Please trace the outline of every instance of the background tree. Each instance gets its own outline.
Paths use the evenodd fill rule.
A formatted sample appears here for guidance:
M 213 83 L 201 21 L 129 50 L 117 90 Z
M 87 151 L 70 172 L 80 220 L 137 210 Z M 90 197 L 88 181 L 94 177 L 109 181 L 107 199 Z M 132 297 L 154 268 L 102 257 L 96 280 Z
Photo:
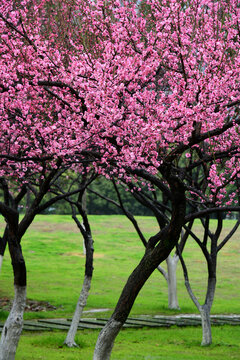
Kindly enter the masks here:
M 64 202 L 70 205 L 72 212 L 72 217 L 82 235 L 84 244 L 83 243 L 85 258 L 86 258 L 84 280 L 80 294 L 68 333 L 64 342 L 69 347 L 75 347 L 79 346 L 75 343 L 75 338 L 83 310 L 86 304 L 90 289 L 93 272 L 93 256 L 94 248 L 93 243 L 94 243 L 92 235 L 91 228 L 87 213 L 85 198 L 86 191 L 89 185 L 96 179 L 97 175 L 93 172 L 83 176 L 73 173 L 68 173 L 67 177 L 68 179 L 66 187 L 66 177 L 57 181 L 50 190 L 56 196 L 60 197 L 64 196 Z M 82 221 L 79 220 L 78 215 L 81 216 Z M 77 187 L 78 192 L 74 191 Z
M 230 240 L 232 236 L 239 227 L 239 219 L 235 225 L 229 233 L 220 242 L 220 237 L 223 224 L 222 218 L 222 214 L 218 213 L 217 225 L 214 232 L 210 230 L 209 225 L 209 216 L 206 217 L 206 219 L 201 219 L 204 227 L 204 239 L 199 239 L 195 234 L 191 233 L 192 236 L 199 246 L 205 258 L 207 263 L 208 275 L 208 279 L 206 295 L 205 300 L 203 305 L 200 305 L 199 301 L 192 290 L 188 274 L 187 268 L 179 249 L 179 252 L 184 274 L 185 282 L 186 287 L 189 295 L 200 313 L 202 321 L 202 328 L 203 332 L 201 345 L 205 346 L 210 345 L 212 342 L 210 315 L 211 309 L 214 299 L 217 277 L 217 257 L 218 253 L 226 243 Z M 208 240 L 210 240 L 210 244 L 208 244 Z
M 34 186 L 31 182 L 23 184 L 20 189 L 15 188 L 16 195 L 14 196 L 12 183 L 4 182 L 4 202 L 0 202 L 0 213 L 4 216 L 6 223 L 5 231 L 3 237 L 7 239 L 14 275 L 14 288 L 15 292 L 13 306 L 3 328 L 0 345 L 0 359 L 14 359 L 16 350 L 23 325 L 23 315 L 26 299 L 26 285 L 27 283 L 26 268 L 21 246 L 21 240 L 36 215 L 48 207 L 59 199 L 64 198 L 65 195 L 57 196 L 46 202 L 42 202 L 45 194 L 49 191 L 51 185 L 62 172 L 60 160 L 52 171 L 46 170 L 41 172 L 40 183 Z M 19 218 L 18 205 L 19 201 L 26 195 L 26 190 L 28 186 L 34 195 L 33 200 L 22 219 Z M 73 190 L 79 193 L 79 190 Z

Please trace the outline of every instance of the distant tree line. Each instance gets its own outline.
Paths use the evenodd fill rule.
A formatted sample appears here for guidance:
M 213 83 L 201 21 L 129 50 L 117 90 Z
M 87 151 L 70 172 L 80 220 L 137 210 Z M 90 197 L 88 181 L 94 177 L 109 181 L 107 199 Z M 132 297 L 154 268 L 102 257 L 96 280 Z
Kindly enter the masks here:
M 113 186 L 112 182 L 103 177 L 98 177 L 91 185 L 87 190 L 85 194 L 85 204 L 88 214 L 95 215 L 107 215 L 122 214 L 121 210 L 113 204 L 99 196 L 96 193 L 104 197 L 106 197 L 114 201 L 117 201 L 117 196 Z M 147 208 L 143 206 L 135 199 L 131 193 L 128 188 L 124 188 L 119 185 L 119 189 L 122 198 L 126 207 L 127 208 L 131 208 L 132 213 L 135 215 L 146 216 L 150 216 L 152 215 L 151 211 Z M 41 213 L 46 214 L 59 214 L 68 215 L 72 214 L 71 206 L 64 200 L 60 200 Z M 25 213 L 26 209 L 29 205 L 32 196 L 29 191 L 28 195 L 19 205 L 20 213 Z M 1 198 L 2 198 L 2 193 L 0 194 Z M 66 182 L 69 180 L 65 180 Z
M 89 215 L 119 215 L 123 214 L 121 209 L 105 199 L 104 197 L 114 201 L 118 201 L 116 192 L 111 180 L 109 180 L 102 176 L 99 176 L 86 191 L 85 196 L 85 203 L 86 209 Z M 119 186 L 119 191 L 126 209 L 131 209 L 132 214 L 138 216 L 153 216 L 152 211 L 148 207 L 144 206 L 138 201 L 134 197 L 128 187 Z M 63 199 L 58 201 L 52 206 L 42 212 L 44 214 L 72 215 L 71 205 Z M 19 204 L 19 209 L 20 213 L 25 213 L 26 209 L 31 200 L 32 195 L 29 192 L 24 201 Z M 225 213 L 223 214 L 223 218 L 230 219 L 234 219 L 237 217 L 237 213 L 232 212 L 231 214 Z M 162 195 L 157 189 L 153 189 L 159 199 L 161 199 Z M 216 214 L 211 214 L 209 218 L 216 218 Z M 231 184 L 227 190 L 231 193 Z M 149 194 L 152 190 L 145 189 Z M 3 195 L 1 192 L 0 197 L 1 199 Z M 65 179 L 66 183 L 69 180 Z

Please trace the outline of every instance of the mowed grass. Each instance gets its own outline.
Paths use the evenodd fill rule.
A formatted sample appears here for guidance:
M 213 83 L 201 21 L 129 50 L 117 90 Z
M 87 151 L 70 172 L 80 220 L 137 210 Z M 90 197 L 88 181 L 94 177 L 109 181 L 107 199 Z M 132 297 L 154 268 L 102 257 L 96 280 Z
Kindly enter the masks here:
M 49 302 L 58 308 L 53 311 L 25 313 L 25 319 L 38 318 L 70 317 L 74 311 L 83 280 L 85 262 L 82 247 L 82 238 L 71 216 L 51 215 L 39 215 L 22 240 L 22 245 L 28 272 L 28 299 Z M 89 216 L 95 241 L 94 274 L 86 310 L 104 308 L 111 309 L 97 315 L 101 317 L 110 316 L 127 278 L 141 259 L 144 249 L 129 221 L 123 216 Z M 240 359 L 239 343 L 240 327 L 215 327 L 213 336 L 214 344 L 208 349 L 199 348 L 201 340 L 201 328 L 144 329 L 140 331 L 128 329 L 121 332 L 117 339 L 112 359 L 221 359 L 225 358 Z M 81 349 L 66 349 L 61 347 L 65 334 L 58 332 L 35 334 L 25 332 L 22 336 L 16 359 L 91 359 L 98 331 L 82 331 L 77 334 Z M 239 230 L 219 254 L 217 288 L 212 313 L 240 313 L 239 299 L 240 287 L 239 278 L 240 272 L 239 263 L 240 247 Z M 179 312 L 167 309 L 167 283 L 156 270 L 142 289 L 132 309 L 131 316 L 143 314 L 172 314 Z M 188 266 L 190 279 L 194 290 L 203 303 L 206 287 L 206 263 L 193 239 L 189 239 L 184 252 L 184 257 Z M 13 297 L 13 278 L 9 254 L 6 253 L 0 278 L 0 297 Z M 178 294 L 181 313 L 197 313 L 196 309 L 189 298 L 184 286 L 182 271 L 179 263 L 178 270 Z M 147 238 L 158 231 L 156 222 L 150 217 L 137 217 Z M 234 223 L 231 219 L 224 222 L 224 235 L 228 232 Z M 196 222 L 194 229 L 201 238 L 203 232 L 200 222 Z M 97 316 L 86 312 L 83 317 Z M 0 225 L 3 232 L 5 222 L 1 221 Z M 7 314 L 3 311 L 0 315 L 4 318 Z M 212 220 L 212 228 L 217 223 Z
M 240 360 L 240 347 L 239 343 L 240 331 L 240 327 L 222 326 L 224 327 L 214 327 L 213 332 L 214 344 L 208 347 L 200 347 L 201 331 L 200 327 L 177 328 L 163 329 L 151 329 L 147 328 L 139 329 L 125 329 L 121 331 L 116 339 L 111 358 L 111 360 L 213 360 L 227 360 L 231 359 Z M 34 334 L 24 333 L 21 337 L 15 360 L 57 360 L 61 359 L 72 360 L 91 360 L 93 356 L 94 346 L 96 342 L 98 334 L 98 330 L 84 330 L 78 332 L 77 341 L 80 346 L 79 348 L 70 349 L 62 346 L 66 334 L 62 332 L 57 332 Z

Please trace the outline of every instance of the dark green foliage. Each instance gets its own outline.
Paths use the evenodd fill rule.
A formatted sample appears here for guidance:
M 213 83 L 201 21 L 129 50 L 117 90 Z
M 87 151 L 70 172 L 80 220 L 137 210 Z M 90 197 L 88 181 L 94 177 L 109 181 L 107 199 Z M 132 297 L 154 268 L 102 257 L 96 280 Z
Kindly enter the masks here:
M 90 191 L 87 191 L 87 210 L 89 214 L 103 215 L 114 214 L 122 214 L 121 209 L 107 201 L 101 198 Z M 151 211 L 147 208 L 141 205 L 133 196 L 130 191 L 126 191 L 122 186 L 118 186 L 122 199 L 124 205 L 126 209 L 135 215 L 139 215 L 146 216 L 152 215 Z M 95 180 L 93 184 L 89 187 L 96 192 L 117 202 L 119 202 L 115 191 L 112 182 L 104 178 L 100 177 Z

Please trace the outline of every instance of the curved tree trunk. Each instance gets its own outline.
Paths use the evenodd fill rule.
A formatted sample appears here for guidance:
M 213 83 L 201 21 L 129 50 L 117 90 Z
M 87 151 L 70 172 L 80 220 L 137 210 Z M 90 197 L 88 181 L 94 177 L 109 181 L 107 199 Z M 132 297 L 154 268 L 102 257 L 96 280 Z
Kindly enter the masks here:
M 170 254 L 166 260 L 168 272 L 168 280 L 167 278 L 168 286 L 168 308 L 171 309 L 175 309 L 179 310 L 180 308 L 178 303 L 177 292 L 177 276 L 176 274 L 177 266 L 179 258 L 175 253 L 172 257 Z
M 93 360 L 109 360 L 110 358 L 115 339 L 119 332 L 123 324 L 122 322 L 114 320 L 114 318 L 111 318 L 101 331 L 98 338 L 95 348 L 94 353 Z
M 154 263 L 151 258 L 151 254 L 154 250 L 152 251 L 146 251 L 145 255 L 128 279 L 128 280 L 123 290 L 113 314 L 110 319 L 104 327 L 100 333 L 97 341 L 94 354 L 93 360 L 108 360 L 110 357 L 112 348 L 116 337 L 122 326 L 126 320 L 134 302 L 139 292 L 146 281 L 159 263 L 155 264 Z
M 144 256 L 143 257 L 138 265 L 132 273 L 123 289 L 115 309 L 110 319 L 100 333 L 96 345 L 93 360 L 108 360 L 110 357 L 114 342 L 116 337 L 127 318 L 138 294 L 147 280 L 160 263 L 165 260 L 176 245 L 178 241 L 185 218 L 186 205 L 185 196 L 185 190 L 179 178 L 169 174 L 168 180 L 172 193 L 172 217 L 170 223 L 157 234 L 149 239 Z
M 165 260 L 169 253 L 170 252 L 166 253 L 165 249 L 162 246 L 161 249 L 156 248 L 152 250 L 146 250 L 145 254 L 139 264 L 132 273 L 129 278 L 124 288 L 114 311 L 110 319 L 104 327 L 100 333 L 97 341 L 94 353 L 93 360 L 106 360 L 110 359 L 111 351 L 116 337 L 127 318 L 138 294 L 144 284 L 161 261 Z

